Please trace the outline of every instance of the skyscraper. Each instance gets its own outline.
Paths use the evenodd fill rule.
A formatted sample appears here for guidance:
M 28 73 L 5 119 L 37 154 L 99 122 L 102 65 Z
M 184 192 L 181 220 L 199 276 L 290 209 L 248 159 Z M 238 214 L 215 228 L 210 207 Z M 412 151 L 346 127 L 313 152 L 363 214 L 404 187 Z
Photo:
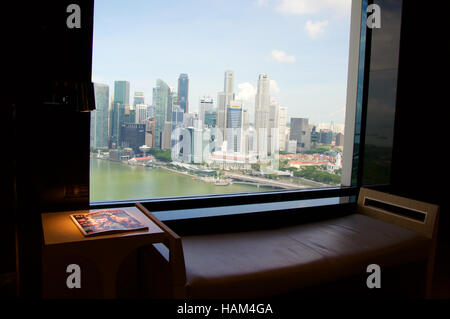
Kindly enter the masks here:
M 183 111 L 185 112 L 183 113 L 188 113 L 189 111 L 189 79 L 187 74 L 180 74 L 179 78 L 178 79 L 178 103 Z
M 310 151 L 311 137 L 311 131 L 308 123 L 308 119 L 302 118 L 291 118 L 290 131 L 290 140 L 297 140 L 297 151 L 299 152 L 306 151 Z
M 269 124 L 270 102 L 270 80 L 268 75 L 264 74 L 260 74 L 258 80 L 257 91 L 255 99 L 255 127 L 257 138 L 258 156 L 262 158 L 266 157 L 269 150 L 268 148 Z
M 125 117 L 125 107 L 129 105 L 130 83 L 127 81 L 114 81 L 114 95 L 113 104 L 111 109 L 110 122 L 110 145 L 112 148 L 116 148 L 120 147 L 120 140 L 121 124 L 124 123 Z
M 94 87 L 96 106 L 96 110 L 91 113 L 91 134 L 92 142 L 91 146 L 95 148 L 104 148 L 108 147 L 108 120 L 109 98 L 109 86 L 104 84 L 94 83 Z
M 164 130 L 166 122 L 171 122 L 172 113 L 171 108 L 170 88 L 165 82 L 160 79 L 156 80 L 156 86 L 153 90 L 153 104 L 155 108 L 155 131 L 153 135 L 154 140 L 154 144 L 156 148 L 162 148 L 162 134 Z
M 268 143 L 268 152 L 271 154 L 278 153 L 279 149 L 279 110 L 280 108 L 278 103 L 274 101 L 270 104 L 269 110 Z
M 201 120 L 202 126 L 203 128 L 205 125 L 205 113 L 213 109 L 214 107 L 214 100 L 212 97 L 206 96 L 204 96 L 200 98 L 199 107 L 199 119 Z
M 243 116 L 242 101 L 230 101 L 230 105 L 227 109 L 227 113 L 228 117 L 227 122 L 226 138 L 227 142 L 227 150 L 234 152 L 241 152 L 243 147 L 242 146 L 242 128 Z
M 136 118 L 136 123 L 141 124 L 143 124 L 147 118 L 147 114 L 148 106 L 145 104 L 138 104 L 135 106 Z
M 218 97 L 217 104 L 218 110 L 217 117 L 218 137 L 217 142 L 219 144 L 226 140 L 226 134 L 225 134 L 227 126 L 227 118 L 228 120 L 227 111 L 228 106 L 229 107 L 230 103 L 234 98 L 234 71 L 226 71 L 224 75 L 224 91 L 218 93 Z M 222 137 L 223 141 L 220 140 Z
M 286 135 L 287 112 L 287 108 L 285 107 L 280 106 L 279 111 L 279 121 L 278 125 L 279 127 L 279 143 L 280 151 L 285 151 L 286 141 L 287 140 Z
M 134 97 L 133 106 L 135 107 L 139 104 L 143 104 L 145 103 L 144 94 L 143 92 L 136 92 L 134 93 Z

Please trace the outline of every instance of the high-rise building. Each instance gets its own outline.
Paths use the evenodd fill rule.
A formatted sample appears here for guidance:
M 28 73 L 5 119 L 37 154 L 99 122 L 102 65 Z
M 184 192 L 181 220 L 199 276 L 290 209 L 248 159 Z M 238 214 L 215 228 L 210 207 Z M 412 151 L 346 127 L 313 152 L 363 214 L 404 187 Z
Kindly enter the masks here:
M 217 125 L 217 108 L 213 108 L 205 112 L 204 119 L 204 127 L 216 127 Z
M 104 84 L 94 83 L 95 100 L 96 104 L 96 110 L 91 113 L 91 147 L 96 148 L 107 148 L 109 143 L 108 137 L 109 135 L 108 129 L 108 125 L 109 93 L 109 86 Z
M 344 135 L 341 133 L 337 133 L 335 142 L 335 146 L 344 146 Z
M 290 140 L 297 140 L 297 152 L 309 151 L 311 143 L 311 133 L 308 122 L 308 119 L 302 118 L 291 118 L 290 127 Z
M 234 101 L 230 101 L 230 105 L 227 109 L 227 113 L 228 117 L 227 122 L 228 123 L 226 133 L 227 151 L 236 152 L 241 152 L 243 148 L 242 143 L 243 139 L 242 138 L 242 125 L 243 115 L 242 102 L 233 100 Z
M 145 104 L 145 101 L 144 94 L 145 93 L 136 91 L 134 94 L 134 98 L 133 105 L 135 107 L 140 104 Z
M 229 106 L 231 101 L 234 100 L 234 71 L 226 71 L 224 75 L 224 88 L 223 92 L 218 93 L 217 105 L 218 109 L 217 114 L 217 126 L 219 130 L 217 133 L 219 137 L 217 141 L 219 145 L 222 141 L 220 141 L 221 137 L 225 142 L 226 138 L 227 118 L 228 120 L 227 110 Z
M 115 148 L 120 147 L 120 140 L 121 124 L 125 122 L 125 110 L 126 106 L 129 106 L 130 84 L 128 81 L 114 81 L 114 95 L 113 104 L 111 109 L 110 120 L 110 147 Z
M 279 145 L 280 151 L 285 151 L 286 143 L 286 133 L 287 113 L 287 108 L 285 107 L 280 106 L 279 109 L 278 123 L 279 131 Z
M 269 110 L 268 143 L 268 151 L 271 155 L 272 154 L 278 153 L 279 149 L 279 110 L 280 108 L 278 103 L 274 101 L 270 104 Z
M 170 122 L 172 117 L 171 102 L 171 94 L 169 86 L 165 82 L 160 79 L 156 80 L 156 86 L 153 90 L 153 103 L 155 110 L 155 128 L 153 136 L 154 140 L 154 144 L 156 148 L 162 148 L 162 134 L 164 130 L 166 122 Z
M 327 145 L 331 145 L 332 144 L 333 134 L 331 129 L 324 129 L 320 131 L 320 143 Z
M 268 75 L 264 74 L 260 74 L 258 80 L 257 91 L 255 99 L 255 127 L 257 138 L 258 156 L 261 158 L 265 158 L 267 155 L 269 150 L 268 148 L 269 124 L 270 102 L 270 80 Z
M 148 111 L 148 106 L 145 104 L 138 104 L 135 106 L 136 118 L 136 123 L 141 124 L 145 123 L 145 121 L 148 117 L 147 116 Z
M 321 133 L 317 132 L 317 127 L 315 125 L 312 127 L 311 134 L 311 144 L 314 148 L 320 141 L 320 134 Z
M 145 145 L 145 138 L 146 126 L 145 124 L 127 123 L 121 123 L 121 148 L 131 148 L 137 154 L 141 153 L 139 147 Z
M 214 107 L 214 100 L 212 97 L 208 96 L 204 96 L 200 98 L 199 107 L 199 119 L 201 120 L 202 126 L 203 127 L 205 127 L 205 113 L 213 109 Z
M 177 98 L 178 96 L 178 101 L 177 101 L 184 113 L 188 113 L 189 111 L 189 79 L 187 74 L 180 74 L 179 78 L 178 79 L 178 93 Z

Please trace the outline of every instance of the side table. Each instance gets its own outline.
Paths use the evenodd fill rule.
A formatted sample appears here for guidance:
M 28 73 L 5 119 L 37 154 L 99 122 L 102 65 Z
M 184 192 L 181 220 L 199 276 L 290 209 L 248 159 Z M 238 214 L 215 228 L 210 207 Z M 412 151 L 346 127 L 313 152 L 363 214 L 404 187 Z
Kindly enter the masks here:
M 125 211 L 147 226 L 148 230 L 137 231 L 86 237 L 79 230 L 70 217 L 73 213 L 85 213 L 89 211 L 76 211 L 53 213 L 46 213 L 41 215 L 44 238 L 42 255 L 43 268 L 42 285 L 44 298 L 117 298 L 117 273 L 123 260 L 134 251 L 143 246 L 164 242 L 165 236 L 163 231 L 136 207 L 124 207 Z M 79 266 L 81 287 L 74 287 L 70 288 L 67 284 L 67 279 L 71 274 L 70 265 Z

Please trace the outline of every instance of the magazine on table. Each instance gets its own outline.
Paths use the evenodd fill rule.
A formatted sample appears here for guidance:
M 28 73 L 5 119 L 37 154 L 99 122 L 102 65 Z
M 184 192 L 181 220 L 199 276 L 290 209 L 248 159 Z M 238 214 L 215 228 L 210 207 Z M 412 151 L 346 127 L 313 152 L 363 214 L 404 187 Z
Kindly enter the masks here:
M 86 236 L 91 236 L 108 234 L 113 233 L 135 231 L 148 229 L 148 227 L 143 224 L 124 210 L 122 209 L 108 209 L 86 213 L 82 213 L 69 215 L 81 232 Z

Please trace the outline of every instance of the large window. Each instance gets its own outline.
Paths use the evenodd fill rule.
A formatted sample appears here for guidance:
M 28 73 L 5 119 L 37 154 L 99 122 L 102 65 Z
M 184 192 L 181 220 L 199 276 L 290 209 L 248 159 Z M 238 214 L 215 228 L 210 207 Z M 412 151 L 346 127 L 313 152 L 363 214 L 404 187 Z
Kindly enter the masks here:
M 349 55 L 351 0 L 322 1 L 316 0 L 273 0 L 223 1 L 197 0 L 116 2 L 97 0 L 95 4 L 94 29 L 93 78 L 95 85 L 96 111 L 92 112 L 91 129 L 91 201 L 106 201 L 230 193 L 242 193 L 340 186 L 343 162 L 353 160 L 343 155 Z

